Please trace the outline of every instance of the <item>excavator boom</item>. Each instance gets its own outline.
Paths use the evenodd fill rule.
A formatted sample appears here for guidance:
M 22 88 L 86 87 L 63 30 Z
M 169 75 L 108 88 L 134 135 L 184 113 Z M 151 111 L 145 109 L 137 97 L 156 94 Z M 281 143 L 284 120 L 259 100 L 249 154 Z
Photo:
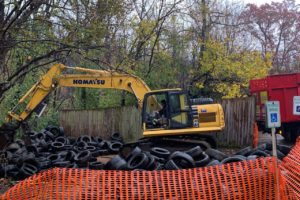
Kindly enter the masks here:
M 6 121 L 10 122 L 12 118 L 16 119 L 17 121 L 21 121 L 25 120 L 48 95 L 50 93 L 59 86 L 62 87 L 75 87 L 98 88 L 109 88 L 125 90 L 134 94 L 138 101 L 138 104 L 141 108 L 143 104 L 143 98 L 146 93 L 151 91 L 147 85 L 139 78 L 133 75 L 129 74 L 120 74 L 115 72 L 111 72 L 102 70 L 98 70 L 88 69 L 76 67 L 68 67 L 62 64 L 57 64 L 52 66 L 48 72 L 43 76 L 40 79 L 19 101 L 19 104 L 24 103 L 26 99 L 30 97 L 30 99 L 27 104 L 25 108 L 20 115 L 15 114 L 13 110 L 8 112 L 8 115 Z M 83 72 L 87 74 L 61 74 L 67 69 L 73 70 L 77 72 Z

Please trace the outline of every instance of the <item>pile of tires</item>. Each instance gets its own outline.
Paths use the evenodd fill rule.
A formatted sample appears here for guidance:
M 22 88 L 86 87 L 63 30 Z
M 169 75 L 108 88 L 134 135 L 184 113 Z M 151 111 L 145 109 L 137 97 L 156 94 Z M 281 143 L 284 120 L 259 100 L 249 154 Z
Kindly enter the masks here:
M 218 165 L 248 160 L 253 160 L 260 157 L 272 156 L 272 145 L 268 143 L 260 143 L 257 148 L 245 147 L 232 156 L 228 156 L 221 152 L 212 148 L 196 146 L 185 151 L 177 151 L 171 152 L 164 148 L 150 146 L 149 151 L 144 151 L 138 146 L 133 149 L 128 153 L 123 153 L 123 140 L 120 133 L 116 132 L 111 134 L 111 140 L 105 140 L 98 136 L 94 137 L 86 135 L 81 136 L 77 138 L 68 138 L 64 133 L 62 127 L 49 126 L 39 132 L 28 132 L 27 134 L 31 141 L 31 145 L 25 145 L 23 140 L 18 139 L 11 143 L 4 151 L 0 151 L 0 177 L 10 177 L 17 180 L 23 179 L 42 171 L 55 167 L 92 169 L 121 170 L 174 170 L 210 166 Z M 279 159 L 283 159 L 289 152 L 291 148 L 284 145 L 278 145 L 277 155 Z M 104 155 L 110 155 L 117 154 L 105 164 L 97 161 L 97 157 Z
M 186 151 L 179 151 L 171 152 L 166 149 L 158 147 L 154 147 L 149 151 L 142 151 L 139 147 L 135 147 L 135 148 L 130 154 L 126 156 L 118 155 L 111 159 L 104 167 L 104 169 L 115 170 L 171 170 L 186 169 L 190 168 L 211 166 L 243 161 L 252 160 L 261 157 L 267 157 L 272 155 L 272 145 L 268 143 L 261 143 L 257 148 L 247 147 L 240 150 L 235 155 L 229 156 L 215 149 L 211 148 L 206 149 L 205 151 L 199 146 L 194 147 Z M 291 149 L 290 147 L 283 145 L 277 145 L 278 148 L 277 153 L 279 160 L 283 159 L 289 152 Z
M 112 154 L 118 154 L 123 145 L 123 141 L 120 133 L 111 133 L 111 140 L 105 140 L 100 137 L 95 137 L 84 135 L 77 138 L 69 138 L 65 136 L 62 127 L 49 126 L 39 132 L 28 132 L 27 134 L 31 141 L 31 145 L 26 146 L 23 140 L 17 139 L 6 148 L 5 151 L 0 151 L 0 177 L 10 177 L 14 179 L 23 179 L 41 171 L 56 167 L 78 168 L 103 169 L 104 165 L 103 163 L 97 161 L 97 156 Z

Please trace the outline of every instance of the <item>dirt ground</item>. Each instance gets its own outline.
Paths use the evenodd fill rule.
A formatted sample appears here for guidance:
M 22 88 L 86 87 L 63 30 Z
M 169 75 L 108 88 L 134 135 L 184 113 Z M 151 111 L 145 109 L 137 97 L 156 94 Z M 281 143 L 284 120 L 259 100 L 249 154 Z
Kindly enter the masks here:
M 9 179 L 3 178 L 1 178 L 0 181 L 0 195 L 4 194 L 7 190 L 14 186 L 14 184 L 16 184 L 15 182 Z

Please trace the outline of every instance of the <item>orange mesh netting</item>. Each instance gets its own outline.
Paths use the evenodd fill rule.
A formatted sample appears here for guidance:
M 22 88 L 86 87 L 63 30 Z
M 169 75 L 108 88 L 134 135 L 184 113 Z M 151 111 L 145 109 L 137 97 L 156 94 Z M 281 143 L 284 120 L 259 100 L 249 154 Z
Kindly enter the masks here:
M 0 199 L 80 199 L 84 200 L 97 199 L 140 199 L 138 200 L 147 199 L 208 199 L 212 200 L 219 199 L 232 199 L 236 200 L 245 199 L 300 199 L 300 142 L 297 142 L 294 148 L 284 159 L 279 165 L 279 193 L 277 193 L 277 187 L 275 175 L 275 157 L 262 158 L 250 161 L 239 162 L 216 166 L 179 170 L 143 171 L 110 171 L 100 170 L 64 169 L 56 168 L 40 173 L 28 178 L 14 186 L 3 195 Z

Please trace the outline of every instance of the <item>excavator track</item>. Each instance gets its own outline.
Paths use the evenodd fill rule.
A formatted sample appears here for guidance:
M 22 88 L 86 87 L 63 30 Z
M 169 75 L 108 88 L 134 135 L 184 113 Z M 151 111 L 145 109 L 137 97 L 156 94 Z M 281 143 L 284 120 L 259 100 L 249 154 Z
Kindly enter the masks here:
M 137 146 L 144 150 L 148 150 L 153 147 L 162 147 L 172 152 L 173 151 L 179 150 L 184 151 L 196 146 L 199 146 L 204 150 L 208 148 L 217 148 L 217 145 L 215 137 L 211 135 L 207 135 L 193 134 L 194 135 L 190 135 L 168 136 L 164 136 L 148 137 L 144 137 L 140 139 L 136 142 L 126 143 L 123 148 L 127 150 L 125 151 L 129 151 L 131 150 Z

